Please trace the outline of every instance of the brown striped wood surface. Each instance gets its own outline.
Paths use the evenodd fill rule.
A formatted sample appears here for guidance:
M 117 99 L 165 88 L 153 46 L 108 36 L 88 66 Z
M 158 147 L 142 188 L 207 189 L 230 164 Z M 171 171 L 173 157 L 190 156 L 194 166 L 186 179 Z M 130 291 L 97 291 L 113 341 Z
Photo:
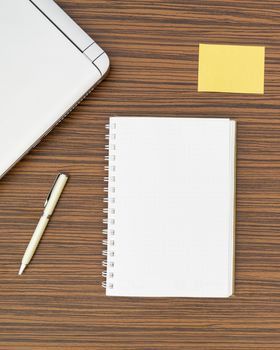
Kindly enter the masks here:
M 117 0 L 64 0 L 57 2 L 110 54 L 112 66 L 110 74 L 106 80 L 0 182 L 0 350 L 41 349 L 190 349 L 195 350 L 280 349 L 280 117 L 280 0 Z M 232 117 L 238 121 L 236 254 L 236 296 L 225 300 L 205 299 L 106 298 L 101 286 L 103 182 L 104 170 L 104 126 L 111 115 L 203 116 Z M 239 94 L 197 93 L 197 87 L 198 43 L 266 45 L 265 92 L 262 96 Z M 71 178 L 32 263 L 22 277 L 17 276 L 20 260 L 41 212 L 43 203 L 57 170 L 69 171 Z

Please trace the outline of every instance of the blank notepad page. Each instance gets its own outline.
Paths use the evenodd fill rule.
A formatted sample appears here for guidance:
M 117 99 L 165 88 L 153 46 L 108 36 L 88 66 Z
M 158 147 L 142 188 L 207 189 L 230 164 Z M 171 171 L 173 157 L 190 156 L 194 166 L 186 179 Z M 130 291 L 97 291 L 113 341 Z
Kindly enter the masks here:
M 228 119 L 115 117 L 110 119 L 108 195 L 108 206 L 106 295 L 115 296 L 179 297 L 229 297 L 233 292 L 234 230 L 234 200 L 235 122 Z

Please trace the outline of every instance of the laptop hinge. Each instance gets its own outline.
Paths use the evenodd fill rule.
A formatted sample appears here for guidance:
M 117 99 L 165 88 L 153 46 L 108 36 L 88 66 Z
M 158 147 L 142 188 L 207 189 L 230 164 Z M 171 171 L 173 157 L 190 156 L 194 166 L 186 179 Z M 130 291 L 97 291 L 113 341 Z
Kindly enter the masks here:
M 100 56 L 104 53 L 104 52 L 98 44 L 94 43 L 92 43 L 83 53 L 89 58 L 91 62 L 93 62 Z
M 82 52 L 88 49 L 95 42 L 92 38 L 82 30 L 80 26 L 73 20 L 52 0 L 30 0 L 30 2 L 40 10 L 62 33 Z

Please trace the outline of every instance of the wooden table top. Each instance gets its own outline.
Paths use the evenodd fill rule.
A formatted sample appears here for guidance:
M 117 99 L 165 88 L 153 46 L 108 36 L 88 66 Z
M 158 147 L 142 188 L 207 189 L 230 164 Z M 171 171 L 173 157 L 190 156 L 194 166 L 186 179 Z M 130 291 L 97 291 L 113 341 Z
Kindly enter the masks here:
M 112 67 L 109 77 L 0 182 L 0 350 L 39 349 L 201 349 L 280 349 L 280 114 L 280 0 L 234 0 L 64 0 L 58 2 L 110 55 Z M 128 116 L 199 116 L 232 117 L 238 121 L 236 254 L 236 294 L 233 298 L 219 300 L 211 299 L 115 298 L 105 297 L 102 286 L 102 224 L 105 128 L 108 118 L 114 115 Z M 266 45 L 265 94 L 260 96 L 254 95 L 197 92 L 198 43 Z M 40 215 L 45 197 L 58 169 L 70 172 L 71 178 L 31 265 L 21 278 L 17 274 L 22 255 Z

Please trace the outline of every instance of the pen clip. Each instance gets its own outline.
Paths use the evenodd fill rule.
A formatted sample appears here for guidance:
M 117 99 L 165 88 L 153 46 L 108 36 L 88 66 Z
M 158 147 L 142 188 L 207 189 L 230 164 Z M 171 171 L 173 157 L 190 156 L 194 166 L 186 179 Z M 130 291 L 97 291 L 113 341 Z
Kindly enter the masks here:
M 56 176 L 52 186 L 47 196 L 46 200 L 44 204 L 44 208 L 46 207 L 48 202 L 50 198 L 56 183 L 58 179 L 62 174 L 60 173 L 58 173 L 57 176 Z

